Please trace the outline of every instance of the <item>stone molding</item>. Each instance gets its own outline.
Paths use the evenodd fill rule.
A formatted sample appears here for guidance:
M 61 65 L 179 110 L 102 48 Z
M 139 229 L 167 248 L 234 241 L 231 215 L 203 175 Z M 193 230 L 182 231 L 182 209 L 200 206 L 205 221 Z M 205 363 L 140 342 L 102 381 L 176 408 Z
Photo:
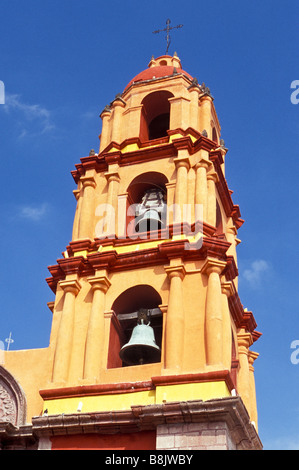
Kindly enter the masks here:
M 105 434 L 130 433 L 151 430 L 156 430 L 159 425 L 190 423 L 206 423 L 207 428 L 210 422 L 225 423 L 235 448 L 239 450 L 262 450 L 262 445 L 255 428 L 251 423 L 242 399 L 239 396 L 203 401 L 171 402 L 162 404 L 142 406 L 132 406 L 130 410 L 82 414 L 52 415 L 32 418 L 32 433 L 38 437 L 48 437 L 60 435 L 96 433 Z

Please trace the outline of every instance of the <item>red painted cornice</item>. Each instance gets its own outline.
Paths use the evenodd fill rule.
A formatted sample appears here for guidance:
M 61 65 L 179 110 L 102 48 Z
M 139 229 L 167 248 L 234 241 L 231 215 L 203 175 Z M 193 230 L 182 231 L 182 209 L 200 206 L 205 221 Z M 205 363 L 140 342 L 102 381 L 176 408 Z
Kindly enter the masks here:
M 80 272 L 82 272 L 85 262 L 85 261 L 84 257 L 80 256 L 81 257 L 76 257 L 59 259 L 57 260 L 59 267 L 60 265 L 61 270 L 64 274 L 65 275 L 76 274 Z
M 227 280 L 230 281 L 234 279 L 238 276 L 238 270 L 234 257 L 230 255 L 226 257 L 227 265 L 223 273 L 224 274 L 225 274 Z
M 240 299 L 239 295 L 233 283 L 232 287 L 234 291 L 233 295 L 228 297 L 229 308 L 233 319 L 238 329 L 244 328 L 247 331 L 251 333 L 253 341 L 258 340 L 262 333 L 257 332 L 255 329 L 257 326 L 253 313 L 249 311 L 245 311 Z
M 87 255 L 87 259 L 89 264 L 91 265 L 94 270 L 104 269 L 108 269 L 111 270 L 116 263 L 117 261 L 117 252 L 115 251 L 110 251 L 108 252 L 99 253 L 95 253 Z
M 158 386 L 165 386 L 181 384 L 186 384 L 224 381 L 230 391 L 235 388 L 230 372 L 227 370 L 220 370 L 218 371 L 211 371 L 202 373 L 188 374 L 180 374 L 168 376 L 159 376 L 153 377 L 148 381 L 130 382 L 103 384 L 85 385 L 70 387 L 47 389 L 43 389 L 39 391 L 41 397 L 45 400 L 79 397 L 90 396 L 111 395 L 137 392 L 142 391 L 154 390 Z
M 155 247 L 142 249 L 142 244 L 140 250 L 123 253 L 118 253 L 111 244 L 111 250 L 104 252 L 89 253 L 86 258 L 79 256 L 57 260 L 57 265 L 48 267 L 52 277 L 47 279 L 47 283 L 55 294 L 59 281 L 66 279 L 66 275 L 75 274 L 79 277 L 94 275 L 96 270 L 100 270 L 104 269 L 113 272 L 124 271 L 160 265 L 167 265 L 171 259 L 177 258 L 181 258 L 183 262 L 197 260 L 204 260 L 209 257 L 226 262 L 226 266 L 223 272 L 227 280 L 233 280 L 238 274 L 236 265 L 232 256 L 227 256 L 226 253 L 230 245 L 228 242 L 214 237 L 204 237 L 202 240 L 202 245 L 196 249 L 191 249 L 188 240 L 165 241 Z M 237 291 L 233 282 L 232 284 L 233 294 L 228 299 L 230 311 L 237 328 L 243 328 L 253 334 L 253 341 L 257 340 L 261 334 L 255 331 L 256 323 L 252 312 L 245 311 L 241 302 Z
M 48 389 L 40 390 L 41 397 L 45 400 L 67 398 L 89 396 L 111 395 L 127 393 L 132 393 L 142 391 L 154 390 L 153 382 L 151 381 L 133 382 L 129 382 L 106 384 L 84 385 L 71 387 Z
M 230 245 L 228 242 L 219 239 L 215 237 L 203 237 L 200 241 L 200 245 L 190 245 L 188 239 L 175 241 L 169 240 L 161 243 L 155 247 L 142 249 L 142 242 L 139 250 L 123 253 L 117 253 L 113 246 L 117 246 L 117 240 L 108 240 L 108 246 L 111 245 L 111 250 L 104 252 L 99 252 L 87 254 L 87 258 L 80 256 L 73 256 L 57 260 L 57 265 L 48 268 L 53 277 L 47 278 L 47 282 L 55 294 L 57 285 L 60 280 L 64 280 L 66 275 L 73 274 L 80 276 L 93 274 L 98 269 L 108 269 L 113 272 L 114 271 L 129 270 L 156 265 L 167 264 L 171 258 L 180 257 L 185 260 L 197 260 L 204 259 L 208 256 L 217 258 L 222 260 L 226 260 L 226 252 Z M 85 242 L 88 250 L 92 246 L 90 240 L 79 242 L 80 248 L 83 248 Z M 69 253 L 73 249 L 69 246 Z M 72 243 L 73 248 L 76 243 Z M 123 244 L 123 239 L 120 243 Z

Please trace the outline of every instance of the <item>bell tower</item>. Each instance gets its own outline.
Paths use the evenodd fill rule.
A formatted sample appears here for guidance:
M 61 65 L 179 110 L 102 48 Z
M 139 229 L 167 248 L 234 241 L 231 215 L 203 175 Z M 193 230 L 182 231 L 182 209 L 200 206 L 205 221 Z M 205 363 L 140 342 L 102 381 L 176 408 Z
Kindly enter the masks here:
M 98 154 L 93 150 L 77 164 L 72 174 L 77 187 L 74 193 L 77 202 L 72 238 L 62 258 L 49 268 L 51 276 L 46 280 L 55 294 L 50 345 L 53 361 L 51 376 L 40 393 L 48 413 L 35 420 L 35 431 L 51 439 L 52 448 L 83 448 L 164 449 L 261 449 L 257 429 L 257 413 L 253 364 L 258 355 L 250 349 L 259 337 L 253 313 L 243 309 L 239 296 L 237 260 L 238 230 L 243 223 L 238 205 L 234 204 L 225 177 L 226 149 L 220 133 L 220 127 L 210 90 L 183 69 L 179 57 L 175 54 L 151 59 L 147 69 L 136 75 L 101 113 L 102 127 Z

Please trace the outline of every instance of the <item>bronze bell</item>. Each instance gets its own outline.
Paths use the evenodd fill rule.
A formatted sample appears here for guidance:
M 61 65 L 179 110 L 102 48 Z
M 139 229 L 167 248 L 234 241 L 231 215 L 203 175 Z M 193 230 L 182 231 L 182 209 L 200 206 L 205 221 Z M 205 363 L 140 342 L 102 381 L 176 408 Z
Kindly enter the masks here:
M 136 232 L 145 232 L 159 230 L 161 227 L 161 219 L 159 213 L 154 209 L 150 209 L 143 213 L 138 220 L 136 224 Z
M 123 362 L 128 365 L 149 364 L 147 363 L 159 362 L 161 357 L 161 353 L 160 349 L 156 343 L 155 338 L 154 331 L 152 327 L 150 326 L 150 322 L 144 324 L 144 319 L 141 319 L 139 323 L 134 328 L 129 342 L 124 345 L 121 349 L 119 355 Z
M 163 193 L 160 189 L 156 188 L 153 188 L 146 190 L 141 202 L 137 207 L 136 212 L 136 232 L 142 232 L 153 231 L 158 230 L 164 225 L 162 219 L 165 208 L 164 197 Z

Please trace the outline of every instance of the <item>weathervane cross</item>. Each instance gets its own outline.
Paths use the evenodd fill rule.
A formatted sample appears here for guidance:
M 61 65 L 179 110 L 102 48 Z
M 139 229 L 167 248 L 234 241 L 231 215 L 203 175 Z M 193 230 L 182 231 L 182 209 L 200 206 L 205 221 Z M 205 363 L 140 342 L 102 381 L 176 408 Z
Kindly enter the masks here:
M 154 31 L 152 32 L 155 34 L 166 31 L 166 39 L 167 43 L 166 54 L 168 54 L 168 50 L 170 45 L 171 40 L 170 39 L 170 30 L 175 29 L 177 29 L 183 27 L 182 23 L 176 26 L 171 27 L 170 24 L 171 23 L 170 19 L 167 19 L 166 24 L 167 25 L 166 28 Z
M 6 338 L 5 341 L 6 342 L 8 343 L 7 347 L 7 351 L 8 351 L 10 347 L 10 343 L 11 345 L 14 341 L 11 336 L 12 336 L 12 333 L 10 332 L 9 338 Z

